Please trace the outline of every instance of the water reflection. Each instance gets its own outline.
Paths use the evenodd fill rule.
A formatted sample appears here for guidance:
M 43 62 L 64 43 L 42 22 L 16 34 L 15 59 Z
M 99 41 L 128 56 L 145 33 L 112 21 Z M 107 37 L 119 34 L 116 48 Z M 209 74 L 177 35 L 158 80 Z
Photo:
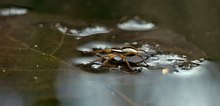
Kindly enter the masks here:
M 24 101 L 22 97 L 17 91 L 6 89 L 0 89 L 0 100 L 1 106 L 24 106 Z
M 214 106 L 220 103 L 218 100 L 220 94 L 219 92 L 220 86 L 218 82 L 220 79 L 218 78 L 219 74 L 215 74 L 218 70 L 217 66 L 211 62 L 205 61 L 205 63 L 198 67 L 194 68 L 191 70 L 173 74 L 163 75 L 158 72 L 149 71 L 146 70 L 138 74 L 126 74 L 119 71 L 113 71 L 109 73 L 97 74 L 88 73 L 76 68 L 64 71 L 58 74 L 57 82 L 58 86 L 57 91 L 58 97 L 62 105 L 60 106 L 71 106 L 75 105 L 80 106 L 88 106 L 92 105 L 103 106 L 113 106 L 111 105 L 120 106 L 135 105 L 166 106 L 193 106 L 197 105 L 202 106 Z
M 163 74 L 165 74 L 182 71 L 187 71 L 202 64 L 205 59 L 203 58 L 198 59 L 194 60 L 190 59 L 188 56 L 184 55 L 176 54 L 172 52 L 168 53 L 161 53 L 161 49 L 158 53 L 157 47 L 159 47 L 159 44 L 154 45 L 145 43 L 138 47 L 141 50 L 136 50 L 132 48 L 133 44 L 131 43 L 126 43 L 116 44 L 108 42 L 90 42 L 81 46 L 77 47 L 77 51 L 82 52 L 82 55 L 78 57 L 71 60 L 71 64 L 72 62 L 73 64 L 87 67 L 89 68 L 86 69 L 91 70 L 91 68 L 98 69 L 96 70 L 101 69 L 102 65 L 107 68 L 107 65 L 109 69 L 115 68 L 118 68 L 126 70 L 126 69 L 128 65 L 132 67 L 142 71 L 145 70 L 152 70 L 150 71 L 158 70 L 162 71 Z M 137 52 L 137 57 L 136 55 L 130 56 L 124 55 L 124 53 L 132 53 L 136 54 L 134 53 Z M 103 50 L 102 52 L 98 51 L 99 52 L 96 52 L 97 48 L 99 50 Z M 129 63 L 122 62 L 125 58 L 127 62 Z M 119 55 L 122 55 L 126 57 L 124 58 L 124 59 Z M 113 59 L 112 57 L 108 56 L 113 56 Z M 112 59 L 107 59 L 110 58 Z
M 116 104 L 114 104 L 115 98 L 117 98 L 113 93 L 106 88 L 106 84 L 101 81 L 100 78 L 101 75 L 95 74 L 81 73 L 77 71 L 77 69 L 73 70 L 75 71 L 68 71 L 64 73 L 61 73 L 58 79 L 58 86 L 59 84 L 58 93 L 58 97 L 61 101 L 62 106 L 101 106 L 105 105 L 106 106 L 111 106 Z
M 77 50 L 85 52 L 89 52 L 93 51 L 94 48 L 101 49 L 109 48 L 116 47 L 122 47 L 123 45 L 124 44 L 119 44 L 107 42 L 101 41 L 98 41 L 94 42 L 90 42 L 84 45 L 82 45 L 78 47 L 77 46 Z
M 154 105 L 155 106 L 206 106 L 218 106 L 216 105 L 220 103 L 218 100 L 219 96 L 220 93 L 218 91 L 220 87 L 218 81 L 219 83 L 219 78 L 215 78 L 213 71 L 218 71 L 213 64 L 209 63 L 206 64 L 208 65 L 203 66 L 200 68 L 194 68 L 196 69 L 190 72 L 180 73 L 177 75 L 175 74 L 170 76 L 165 79 L 160 81 L 161 82 L 155 85 L 154 86 L 152 90 L 151 88 L 152 101 Z M 212 68 L 210 70 L 210 67 L 214 67 Z
M 99 25 L 95 26 L 89 27 L 90 26 L 79 29 L 75 28 L 68 28 L 64 26 L 59 23 L 58 23 L 54 26 L 58 29 L 57 30 L 64 34 L 72 36 L 78 37 L 78 38 L 92 35 L 101 34 L 108 33 L 112 30 L 110 30 L 103 26 L 97 26 Z
M 134 17 L 133 19 L 130 19 L 124 22 L 120 23 L 117 25 L 119 29 L 130 31 L 145 31 L 154 29 L 156 27 L 155 24 L 151 23 L 152 22 L 147 22 L 143 20 L 138 17 Z
M 11 16 L 22 15 L 27 14 L 28 10 L 25 8 L 12 7 L 10 8 L 6 8 L 0 9 L 0 16 Z

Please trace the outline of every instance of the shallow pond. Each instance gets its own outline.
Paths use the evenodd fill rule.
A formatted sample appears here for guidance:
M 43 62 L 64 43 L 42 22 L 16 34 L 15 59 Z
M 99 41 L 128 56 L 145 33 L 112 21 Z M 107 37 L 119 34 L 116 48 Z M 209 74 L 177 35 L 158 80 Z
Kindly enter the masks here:
M 132 1 L 128 2 L 123 0 L 119 2 L 103 1 L 68 1 L 60 2 L 56 1 L 52 2 L 39 0 L 14 2 L 3 0 L 1 4 L 0 13 L 0 77 L 0 106 L 86 106 L 90 105 L 105 106 L 172 106 L 193 106 L 197 105 L 204 106 L 218 106 L 220 95 L 219 91 L 220 87 L 219 83 L 220 79 L 220 55 L 219 40 L 220 17 L 218 4 L 211 1 L 204 1 L 200 2 L 184 0 L 180 2 L 172 1 Z M 161 52 L 154 58 L 147 59 L 147 62 L 159 67 L 153 69 L 145 69 L 138 73 L 125 73 L 119 68 L 105 68 L 101 70 L 94 70 L 92 66 L 82 65 L 98 57 L 94 55 L 85 55 L 81 51 L 93 51 L 94 48 L 101 49 L 116 47 L 122 47 L 129 44 L 141 47 L 145 50 L 152 50 L 145 45 L 149 45 L 156 48 Z M 190 70 L 172 71 L 163 75 L 162 69 L 166 69 L 171 70 L 176 68 L 175 62 L 179 59 L 194 60 L 199 60 L 202 58 L 206 59 Z M 47 7 L 51 4 L 55 6 L 59 6 L 60 8 L 51 8 Z M 113 65 L 118 65 L 123 68 L 123 65 L 116 61 Z

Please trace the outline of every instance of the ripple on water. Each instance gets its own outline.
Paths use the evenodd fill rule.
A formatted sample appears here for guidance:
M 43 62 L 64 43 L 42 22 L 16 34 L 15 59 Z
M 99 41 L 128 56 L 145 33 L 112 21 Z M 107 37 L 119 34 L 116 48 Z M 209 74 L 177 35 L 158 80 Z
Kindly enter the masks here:
M 148 70 L 154 71 L 158 71 L 162 73 L 162 74 L 166 74 L 176 72 L 188 71 L 194 69 L 192 68 L 198 67 L 203 63 L 204 59 L 202 58 L 196 60 L 192 60 L 190 59 L 185 55 L 178 54 L 172 53 L 167 53 L 157 52 L 156 47 L 158 47 L 158 45 L 155 46 L 146 43 L 141 46 L 139 48 L 145 52 L 138 52 L 145 60 L 145 62 L 139 62 L 142 61 L 140 57 L 136 56 L 127 56 L 126 59 L 133 68 L 138 68 L 142 70 L 143 71 L 150 71 Z M 73 63 L 78 65 L 80 64 L 95 69 L 99 69 L 103 62 L 104 61 L 100 61 L 93 63 L 96 59 L 98 59 L 103 56 L 105 56 L 110 53 L 106 53 L 98 55 L 94 53 L 92 53 L 93 51 L 98 49 L 101 50 L 108 48 L 116 48 L 114 47 L 121 48 L 129 45 L 128 44 L 128 43 L 121 44 L 117 44 L 105 42 L 91 42 L 84 45 L 78 47 L 77 50 L 83 52 L 82 56 L 72 59 Z M 105 64 L 111 66 L 106 69 L 113 70 L 111 69 L 122 70 L 126 70 L 127 66 L 126 62 L 119 56 L 117 56 Z
M 93 26 L 89 26 L 81 28 L 69 28 L 65 26 L 60 24 L 61 23 L 58 23 L 54 26 L 58 29 L 57 30 L 64 34 L 72 36 L 75 36 L 76 38 L 88 36 L 99 34 L 110 33 L 108 32 L 112 31 L 104 26 L 97 25 Z
M 120 23 L 117 25 L 119 29 L 130 31 L 146 31 L 151 30 L 155 28 L 156 28 L 155 24 L 151 22 L 146 22 L 145 20 L 138 18 L 140 17 L 135 17 L 130 19 L 129 19 L 121 23 Z
M 10 7 L 8 8 L 4 8 L 0 9 L 0 16 L 11 16 L 24 15 L 28 13 L 28 9 L 19 7 Z

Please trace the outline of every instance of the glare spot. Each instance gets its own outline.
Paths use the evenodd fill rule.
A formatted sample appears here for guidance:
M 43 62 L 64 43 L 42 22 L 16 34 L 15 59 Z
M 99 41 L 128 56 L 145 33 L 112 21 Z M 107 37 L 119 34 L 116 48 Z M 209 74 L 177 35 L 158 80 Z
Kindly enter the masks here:
M 162 74 L 165 75 L 169 73 L 169 68 L 166 68 L 162 69 Z
M 118 28 L 123 30 L 134 31 L 142 31 L 153 30 L 151 29 L 155 28 L 155 24 L 151 23 L 152 22 L 147 22 L 138 18 L 133 18 L 135 19 L 131 19 L 125 22 L 121 23 L 118 24 Z
M 33 77 L 34 80 L 38 80 L 38 77 L 36 76 Z
M 111 31 L 106 28 L 101 26 L 96 26 L 94 27 L 86 27 L 86 28 L 81 30 L 71 29 L 70 31 L 73 35 L 80 36 L 87 36 L 97 34 L 105 33 L 109 33 Z
M 95 69 L 98 69 L 102 66 L 99 64 L 94 64 L 90 66 Z
M 132 42 L 133 45 L 137 45 L 139 43 L 137 42 Z
M 56 23 L 55 27 L 59 30 L 57 31 L 63 32 L 61 33 L 66 33 L 68 28 L 66 27 L 61 26 L 61 24 L 60 23 Z
M 71 61 L 76 64 L 81 64 L 85 65 L 90 63 L 91 62 L 96 58 L 93 57 L 86 57 L 82 58 L 75 58 Z
M 75 39 L 79 40 L 83 37 L 77 37 Z
M 68 28 L 64 26 L 59 23 L 58 22 L 55 26 L 58 30 L 59 31 L 64 34 L 72 36 L 74 36 L 78 39 L 80 39 L 80 37 L 88 36 L 92 35 L 101 34 L 108 33 L 112 30 L 110 30 L 103 26 L 100 26 L 96 25 L 98 26 L 89 27 L 85 27 L 80 29 L 74 28 Z
M 13 8 L 8 8 L 0 9 L 0 15 L 3 16 L 9 16 L 22 15 L 26 14 L 28 11 L 28 10 L 24 8 L 20 8 L 12 7 Z
M 41 54 L 44 56 L 47 54 L 43 53 Z

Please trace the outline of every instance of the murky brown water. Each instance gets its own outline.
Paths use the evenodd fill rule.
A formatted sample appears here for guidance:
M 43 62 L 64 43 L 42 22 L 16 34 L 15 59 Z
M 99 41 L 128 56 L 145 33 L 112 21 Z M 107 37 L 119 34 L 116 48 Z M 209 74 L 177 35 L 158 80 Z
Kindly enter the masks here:
M 109 1 L 61 1 L 63 2 L 37 0 L 12 2 L 7 0 L 1 1 L 0 22 L 0 83 L 0 102 L 1 106 L 81 106 L 95 105 L 100 106 L 106 105 L 125 106 L 131 105 L 138 106 L 193 106 L 197 105 L 206 106 L 218 106 L 220 102 L 218 102 L 220 85 L 219 61 L 220 57 L 219 38 L 219 9 L 217 1 L 203 1 L 197 2 L 196 0 L 190 1 L 137 1 L 131 0 L 130 2 L 124 1 L 113 2 Z M 84 59 L 84 55 L 79 51 L 80 46 L 86 49 L 84 46 L 91 48 L 95 46 L 100 48 L 106 45 L 120 45 L 126 43 L 142 42 L 146 42 L 150 44 L 159 44 L 160 49 L 165 53 L 173 53 L 179 55 L 185 55 L 190 59 L 196 59 L 203 58 L 207 59 L 201 65 L 190 70 L 162 75 L 160 70 L 145 70 L 136 74 L 127 74 L 122 72 L 118 69 L 96 73 L 88 72 L 92 68 L 83 66 L 79 67 L 74 64 L 76 60 Z M 125 28 L 123 22 L 129 22 L 123 19 L 131 19 L 137 15 L 147 23 L 138 20 L 138 24 L 130 26 Z M 151 29 L 151 22 L 156 26 Z M 55 8 L 47 7 L 51 5 L 56 6 Z M 22 7 L 28 7 L 27 13 L 24 11 L 27 9 Z M 19 5 L 18 8 L 14 5 Z

